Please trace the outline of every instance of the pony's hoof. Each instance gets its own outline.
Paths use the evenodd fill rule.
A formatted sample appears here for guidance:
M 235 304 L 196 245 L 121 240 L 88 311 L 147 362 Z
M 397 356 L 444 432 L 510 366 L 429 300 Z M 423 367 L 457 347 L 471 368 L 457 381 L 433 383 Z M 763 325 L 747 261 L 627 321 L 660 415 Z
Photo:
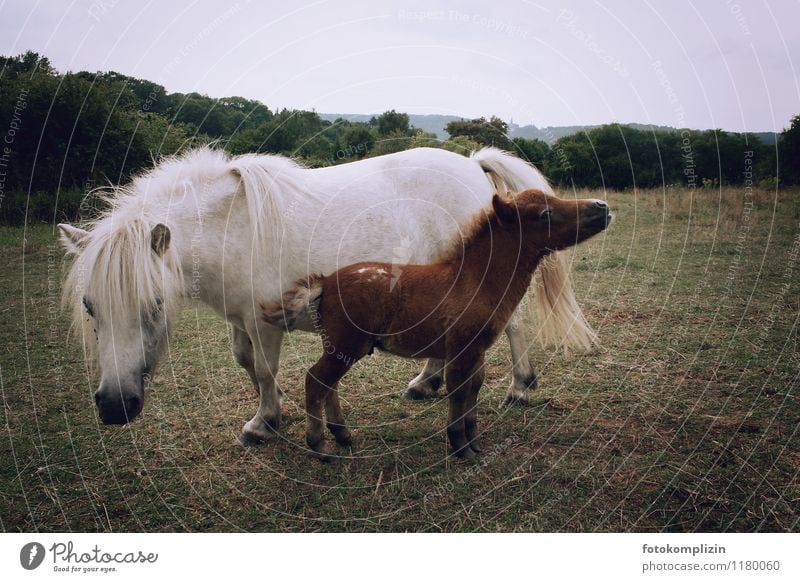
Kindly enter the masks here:
M 244 426 L 240 434 L 236 440 L 241 445 L 247 447 L 263 444 L 272 438 L 277 432 L 280 420 L 263 421 L 259 418 L 258 422 L 254 419 L 247 422 Z
M 265 443 L 267 439 L 265 437 L 248 432 L 243 432 L 239 434 L 235 440 L 238 445 L 245 447 L 250 447 L 259 445 Z
M 430 399 L 437 397 L 435 393 L 419 390 L 415 388 L 408 388 L 403 395 L 403 399 L 412 401 Z
M 474 439 L 469 443 L 469 447 L 473 452 L 477 454 L 481 453 L 481 446 L 479 441 L 476 437 L 476 439 Z
M 513 407 L 517 406 L 522 407 L 529 405 L 529 397 L 527 393 L 516 393 L 510 391 L 506 396 L 503 402 L 503 407 Z
M 407 400 L 416 400 L 433 399 L 439 397 L 438 390 L 441 384 L 441 379 L 437 377 L 432 377 L 425 380 L 414 380 L 409 384 L 407 389 L 404 394 L 404 398 Z

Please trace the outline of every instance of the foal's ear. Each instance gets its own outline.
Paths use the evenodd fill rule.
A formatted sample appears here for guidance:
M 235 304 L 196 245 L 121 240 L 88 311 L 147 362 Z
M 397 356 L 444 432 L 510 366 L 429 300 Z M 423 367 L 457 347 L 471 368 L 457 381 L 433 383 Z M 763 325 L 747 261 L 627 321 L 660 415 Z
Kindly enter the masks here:
M 514 204 L 506 201 L 499 194 L 494 194 L 492 201 L 492 204 L 494 211 L 501 223 L 508 224 L 514 221 L 517 215 L 517 210 Z
M 58 225 L 60 233 L 59 239 L 62 245 L 69 254 L 79 254 L 83 249 L 87 240 L 89 235 L 88 231 L 63 223 Z
M 171 233 L 169 229 L 166 225 L 160 223 L 155 225 L 151 232 L 151 248 L 159 257 L 163 256 L 169 247 L 171 237 Z

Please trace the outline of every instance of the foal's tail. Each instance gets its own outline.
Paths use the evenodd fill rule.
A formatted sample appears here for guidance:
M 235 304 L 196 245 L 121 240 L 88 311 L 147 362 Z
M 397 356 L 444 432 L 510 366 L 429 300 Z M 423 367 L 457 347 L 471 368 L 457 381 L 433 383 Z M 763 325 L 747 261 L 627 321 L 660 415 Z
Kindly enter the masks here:
M 569 265 L 560 251 L 541 262 L 535 274 L 535 294 L 538 317 L 541 326 L 540 337 L 544 345 L 562 347 L 566 350 L 570 347 L 586 351 L 590 350 L 598 341 L 597 335 L 591 328 L 585 318 L 575 296 L 569 274 Z M 537 168 L 512 154 L 492 147 L 486 147 L 470 155 L 481 167 L 497 192 L 503 194 L 534 188 L 553 194 L 553 190 L 547 180 Z
M 324 277 L 315 275 L 296 282 L 289 290 L 285 292 L 280 300 L 272 303 L 260 305 L 263 318 L 268 324 L 289 331 L 296 329 L 299 325 L 309 323 L 313 326 L 317 319 L 317 311 L 322 293 Z

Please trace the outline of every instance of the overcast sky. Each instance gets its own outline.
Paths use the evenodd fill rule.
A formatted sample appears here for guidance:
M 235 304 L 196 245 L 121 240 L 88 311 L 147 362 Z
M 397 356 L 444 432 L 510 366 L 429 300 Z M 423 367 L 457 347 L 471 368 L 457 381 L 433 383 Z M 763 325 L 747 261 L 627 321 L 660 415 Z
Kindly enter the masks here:
M 236 95 L 257 99 L 270 106 L 342 113 L 375 113 L 390 109 L 412 113 L 438 113 L 472 117 L 496 115 L 516 123 L 540 126 L 637 122 L 696 128 L 720 128 L 737 131 L 780 131 L 800 109 L 800 33 L 800 3 L 796 0 L 773 2 L 750 0 L 528 2 L 523 0 L 360 2 L 346 0 L 307 2 L 303 0 L 273 2 L 204 0 L 193 2 L 98 0 L 56 1 L 0 0 L 0 53 L 7 55 L 33 50 L 47 56 L 58 70 L 113 70 L 162 83 L 169 91 L 194 91 L 217 97 Z

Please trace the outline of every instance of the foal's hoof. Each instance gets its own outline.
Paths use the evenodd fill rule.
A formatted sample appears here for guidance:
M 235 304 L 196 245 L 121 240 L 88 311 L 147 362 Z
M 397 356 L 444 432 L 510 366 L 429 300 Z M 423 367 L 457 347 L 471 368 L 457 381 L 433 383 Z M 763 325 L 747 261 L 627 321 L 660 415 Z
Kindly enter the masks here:
M 481 446 L 479 441 L 476 437 L 476 439 L 474 439 L 469 443 L 469 447 L 473 452 L 477 454 L 481 452 Z
M 465 460 L 469 460 L 477 458 L 477 453 L 470 445 L 466 445 L 454 453 L 455 457 Z
M 314 457 L 318 459 L 322 464 L 332 464 L 338 462 L 339 458 L 325 443 L 312 449 L 312 453 Z
M 338 445 L 347 447 L 352 446 L 352 435 L 349 429 L 340 425 L 328 425 L 328 428 L 333 436 Z

